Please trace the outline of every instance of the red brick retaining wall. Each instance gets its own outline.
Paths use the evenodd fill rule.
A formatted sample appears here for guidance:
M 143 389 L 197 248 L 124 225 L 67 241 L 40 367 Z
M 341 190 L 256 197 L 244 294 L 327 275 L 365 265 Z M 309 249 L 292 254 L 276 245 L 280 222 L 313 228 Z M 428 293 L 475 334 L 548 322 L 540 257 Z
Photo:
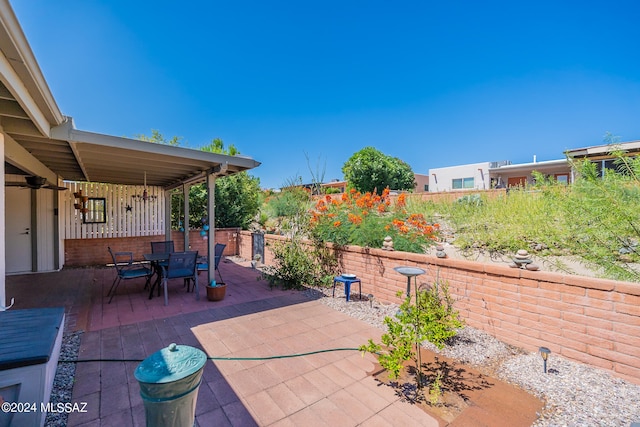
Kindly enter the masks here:
M 135 260 L 143 260 L 143 254 L 151 251 L 150 241 L 165 241 L 165 235 L 155 235 L 151 236 L 142 236 L 118 238 L 72 239 L 64 240 L 65 260 L 64 267 L 75 267 L 101 265 L 113 263 L 107 250 L 109 246 L 115 251 L 133 251 Z M 226 229 L 216 229 L 216 242 L 226 244 L 224 255 L 236 255 L 238 251 L 238 228 L 228 228 Z M 191 230 L 189 236 L 190 250 L 196 250 L 201 254 L 207 254 L 207 241 L 203 239 L 198 230 Z M 172 231 L 172 238 L 176 250 L 181 251 L 184 247 L 184 233 L 177 231 Z
M 398 290 L 406 290 L 407 279 L 392 269 L 397 266 L 413 266 L 426 270 L 426 274 L 418 277 L 418 284 L 429 284 L 437 280 L 448 283 L 450 291 L 456 300 L 456 307 L 469 325 L 487 332 L 504 342 L 535 352 L 541 345 L 550 348 L 553 354 L 560 354 L 570 359 L 610 371 L 618 376 L 640 384 L 640 284 L 539 271 L 532 271 L 510 268 L 503 264 L 490 264 L 454 259 L 441 259 L 426 255 L 401 252 L 394 252 L 350 246 L 338 252 L 342 271 L 355 274 L 362 279 L 362 293 L 370 293 L 383 302 L 401 302 L 395 295 Z M 238 247 L 240 257 L 251 259 L 251 233 L 242 231 Z M 270 264 L 274 261 L 268 246 L 274 242 L 284 240 L 283 236 L 265 235 L 265 263 Z

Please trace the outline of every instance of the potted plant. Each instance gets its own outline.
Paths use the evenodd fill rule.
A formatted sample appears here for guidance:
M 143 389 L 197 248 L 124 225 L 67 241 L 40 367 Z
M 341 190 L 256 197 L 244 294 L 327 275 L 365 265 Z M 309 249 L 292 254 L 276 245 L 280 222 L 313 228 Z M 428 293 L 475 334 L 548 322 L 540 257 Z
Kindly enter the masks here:
M 212 283 L 206 286 L 207 298 L 210 301 L 219 301 L 225 298 L 226 290 L 226 284 L 223 282 L 218 282 L 212 281 Z

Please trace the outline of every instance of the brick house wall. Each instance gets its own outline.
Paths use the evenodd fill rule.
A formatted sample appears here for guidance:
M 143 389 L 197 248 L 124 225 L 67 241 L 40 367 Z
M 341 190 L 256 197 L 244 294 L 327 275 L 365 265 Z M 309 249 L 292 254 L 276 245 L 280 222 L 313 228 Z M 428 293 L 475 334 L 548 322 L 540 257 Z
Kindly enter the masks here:
M 447 283 L 456 302 L 455 306 L 468 325 L 486 332 L 507 343 L 532 351 L 544 346 L 569 359 L 607 370 L 618 376 L 640 385 L 640 284 L 556 273 L 515 269 L 502 265 L 446 258 L 442 259 L 426 255 L 349 246 L 338 251 L 341 271 L 355 274 L 362 279 L 362 293 L 372 293 L 378 301 L 400 303 L 395 292 L 406 289 L 407 279 L 392 269 L 397 266 L 410 266 L 425 269 L 427 273 L 418 277 L 418 285 L 428 285 L 436 280 Z M 240 257 L 251 259 L 251 233 L 242 230 L 238 246 Z M 265 238 L 265 265 L 274 261 L 268 245 L 286 238 L 267 234 Z
M 135 260 L 139 261 L 144 259 L 142 255 L 151 251 L 150 241 L 164 241 L 166 235 L 105 238 L 81 239 L 64 239 L 65 260 L 64 267 L 77 267 L 103 265 L 113 263 L 106 247 L 111 247 L 113 251 L 129 251 L 133 252 Z M 240 228 L 227 228 L 225 229 L 216 229 L 215 233 L 216 241 L 227 245 L 224 252 L 224 256 L 236 255 L 238 251 L 238 235 Z M 190 250 L 196 250 L 201 254 L 207 254 L 207 240 L 203 239 L 198 230 L 191 230 L 189 236 Z M 172 238 L 176 250 L 181 251 L 184 247 L 184 233 L 177 231 L 172 231 Z

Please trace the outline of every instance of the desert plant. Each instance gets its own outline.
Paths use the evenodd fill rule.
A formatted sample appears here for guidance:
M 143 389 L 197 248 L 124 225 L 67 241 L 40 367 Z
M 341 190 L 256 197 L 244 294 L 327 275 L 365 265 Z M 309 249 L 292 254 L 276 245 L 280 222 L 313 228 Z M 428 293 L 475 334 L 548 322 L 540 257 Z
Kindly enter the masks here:
M 275 264 L 264 267 L 260 278 L 266 279 L 272 288 L 278 286 L 284 289 L 300 289 L 306 286 L 312 286 L 325 287 L 330 285 L 338 269 L 338 262 L 334 253 L 322 243 L 317 242 L 303 241 L 299 239 L 291 239 L 284 242 L 274 243 L 271 247 Z
M 565 242 L 565 246 L 575 253 L 579 255 L 589 263 L 603 268 L 607 277 L 619 280 L 640 281 L 640 273 L 637 268 L 637 264 L 640 260 L 640 190 L 640 158 L 630 159 L 620 152 L 612 151 L 616 157 L 617 170 L 609 170 L 599 173 L 593 163 L 585 161 L 575 164 L 580 176 L 572 187 L 572 191 L 563 203 L 565 211 L 565 227 L 573 237 Z
M 428 246 L 432 244 L 438 232 L 439 225 L 428 222 L 421 213 L 408 213 L 406 209 L 406 194 L 401 194 L 393 204 L 387 187 L 379 196 L 374 192 L 362 193 L 352 190 L 347 193 L 343 193 L 340 198 L 328 196 L 317 200 L 315 207 L 311 214 L 311 234 L 318 240 L 341 245 L 351 244 L 366 247 L 381 247 L 383 240 L 387 235 L 391 236 L 396 250 L 411 252 L 423 253 Z

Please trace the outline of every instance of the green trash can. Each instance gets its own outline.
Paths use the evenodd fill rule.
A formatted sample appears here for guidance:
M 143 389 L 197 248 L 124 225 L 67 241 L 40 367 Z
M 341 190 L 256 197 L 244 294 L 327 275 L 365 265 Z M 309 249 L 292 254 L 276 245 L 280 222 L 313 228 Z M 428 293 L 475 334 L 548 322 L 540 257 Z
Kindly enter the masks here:
M 189 346 L 172 344 L 160 350 L 145 359 L 136 369 L 134 374 L 140 385 L 140 392 L 145 409 L 147 427 L 193 427 L 195 419 L 195 410 L 198 392 L 201 381 L 203 369 L 207 359 L 206 355 L 203 351 Z

